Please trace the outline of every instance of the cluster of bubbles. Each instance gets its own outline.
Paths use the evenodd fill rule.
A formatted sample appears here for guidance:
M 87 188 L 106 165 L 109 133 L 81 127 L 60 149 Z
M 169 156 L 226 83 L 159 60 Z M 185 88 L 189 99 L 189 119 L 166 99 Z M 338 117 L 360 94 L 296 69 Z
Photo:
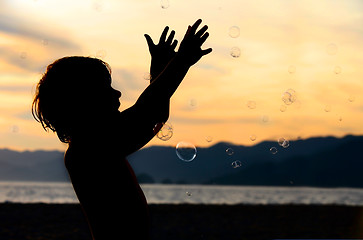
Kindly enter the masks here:
M 289 140 L 284 138 L 285 137 L 282 137 L 277 140 L 278 145 L 286 149 L 287 148 L 291 145 L 290 144 Z M 278 149 L 275 147 L 271 147 L 269 150 L 271 154 L 275 154 L 274 155 L 278 153 Z

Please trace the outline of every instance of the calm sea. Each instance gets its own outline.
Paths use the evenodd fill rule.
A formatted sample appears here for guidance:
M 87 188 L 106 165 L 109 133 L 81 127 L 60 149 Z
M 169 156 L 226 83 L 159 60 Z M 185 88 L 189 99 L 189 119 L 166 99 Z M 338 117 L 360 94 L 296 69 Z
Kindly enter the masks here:
M 165 204 L 169 203 L 174 204 L 186 203 L 197 204 L 333 204 L 359 206 L 363 206 L 363 189 L 349 188 L 320 188 L 298 187 L 279 187 L 231 186 L 209 185 L 176 185 L 144 184 L 142 187 L 149 203 L 160 204 Z M 35 203 L 78 203 L 77 199 L 70 183 L 36 182 L 0 182 L 0 202 Z

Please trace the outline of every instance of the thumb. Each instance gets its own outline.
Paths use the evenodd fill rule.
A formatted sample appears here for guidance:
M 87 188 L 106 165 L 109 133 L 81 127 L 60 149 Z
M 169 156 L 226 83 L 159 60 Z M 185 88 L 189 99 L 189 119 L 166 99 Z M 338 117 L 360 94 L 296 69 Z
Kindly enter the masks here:
M 152 49 L 155 45 L 153 41 L 149 35 L 148 34 L 144 34 L 144 36 L 147 42 L 149 49 L 149 50 L 153 50 Z

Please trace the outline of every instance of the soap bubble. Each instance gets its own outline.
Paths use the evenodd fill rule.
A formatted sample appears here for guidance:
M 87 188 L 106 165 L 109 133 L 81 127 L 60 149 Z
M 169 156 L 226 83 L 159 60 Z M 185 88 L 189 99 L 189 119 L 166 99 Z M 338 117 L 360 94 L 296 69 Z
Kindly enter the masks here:
M 197 100 L 195 99 L 190 99 L 189 103 L 190 107 L 195 108 L 197 105 Z
M 282 146 L 285 141 L 285 138 L 282 137 L 277 140 L 279 141 L 277 141 L 280 146 Z
M 337 45 L 333 43 L 329 43 L 326 48 L 327 53 L 330 55 L 335 55 L 337 53 L 338 49 Z
M 284 148 L 288 148 L 290 145 L 290 144 L 289 140 L 285 139 L 285 140 L 282 144 L 281 146 Z
M 282 137 L 278 139 L 278 143 L 280 146 L 284 148 L 287 148 L 291 145 L 290 144 L 289 140 L 286 139 Z
M 231 28 L 230 26 L 229 32 L 229 36 L 233 38 L 235 38 L 239 37 L 240 33 L 240 30 L 238 26 L 232 26 Z
M 253 134 L 253 135 L 250 136 L 250 140 L 253 141 L 255 141 L 257 138 L 257 136 Z
M 325 112 L 330 112 L 331 110 L 331 105 L 326 105 L 324 109 Z
M 27 52 L 21 52 L 20 55 L 21 60 L 22 59 L 26 59 L 27 57 Z
M 145 72 L 143 76 L 144 79 L 148 81 L 152 80 L 151 79 L 151 74 L 147 72 Z
M 341 67 L 337 66 L 335 66 L 334 69 L 334 73 L 336 74 L 340 74 L 342 70 Z
M 211 136 L 206 136 L 205 138 L 207 142 L 212 142 L 213 141 L 213 137 Z
M 227 148 L 226 151 L 227 155 L 229 155 L 230 156 L 234 154 L 234 150 L 231 148 Z
M 295 73 L 296 69 L 297 68 L 293 65 L 290 65 L 288 68 L 288 72 L 291 74 Z
M 272 154 L 276 154 L 278 152 L 276 147 L 272 147 L 271 146 L 270 151 Z
M 182 141 L 183 142 L 179 142 L 176 147 L 176 153 L 179 159 L 186 162 L 190 162 L 194 160 L 197 154 L 197 150 L 195 146 L 191 143 Z
M 237 160 L 233 162 L 232 161 L 231 166 L 234 168 L 238 168 L 242 166 L 242 162 L 238 160 Z
M 42 39 L 42 44 L 45 46 L 49 44 L 49 40 L 47 39 Z
M 105 58 L 107 54 L 106 50 L 102 49 L 101 49 L 97 51 L 96 54 L 96 58 L 104 59 Z
M 164 123 L 163 125 L 156 135 L 160 140 L 165 141 L 169 140 L 173 135 L 173 128 L 171 124 L 169 123 Z
M 169 0 L 161 0 L 160 5 L 161 3 L 161 8 L 164 9 L 170 8 L 169 7 L 170 5 Z
M 285 105 L 281 105 L 280 107 L 280 111 L 283 112 L 285 112 L 287 110 L 287 106 Z
M 283 102 L 287 105 L 290 105 L 295 102 L 297 98 L 295 90 L 294 90 L 290 88 L 290 89 L 287 90 L 283 93 L 282 98 Z
M 349 102 L 354 102 L 355 100 L 355 96 L 354 95 L 350 95 L 348 99 Z
M 230 55 L 235 58 L 236 58 L 240 57 L 241 53 L 241 51 L 239 47 L 232 47 L 230 51 Z
M 269 120 L 269 116 L 265 115 L 262 116 L 262 121 L 263 123 L 267 123 Z
M 256 107 L 256 102 L 254 101 L 248 101 L 247 103 L 247 107 L 251 109 L 255 109 Z

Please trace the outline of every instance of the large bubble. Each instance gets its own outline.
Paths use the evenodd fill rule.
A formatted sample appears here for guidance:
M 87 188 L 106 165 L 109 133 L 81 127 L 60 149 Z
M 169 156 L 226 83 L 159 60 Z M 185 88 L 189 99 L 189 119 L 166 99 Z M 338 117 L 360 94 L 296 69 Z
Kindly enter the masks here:
M 197 154 L 197 150 L 195 146 L 191 143 L 182 141 L 178 143 L 176 147 L 176 154 L 180 160 L 181 160 L 185 162 L 190 162 L 194 160 Z

